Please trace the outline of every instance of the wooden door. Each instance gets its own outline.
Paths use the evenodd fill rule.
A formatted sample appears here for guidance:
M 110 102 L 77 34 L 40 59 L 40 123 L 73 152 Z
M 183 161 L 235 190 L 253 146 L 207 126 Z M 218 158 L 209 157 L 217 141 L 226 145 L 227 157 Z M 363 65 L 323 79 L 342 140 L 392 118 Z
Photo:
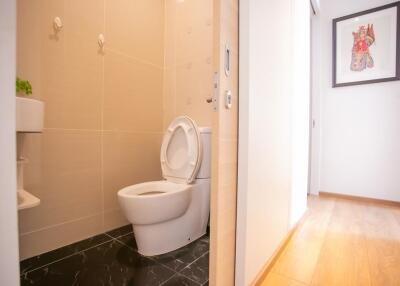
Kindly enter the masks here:
M 213 113 L 213 142 L 211 202 L 211 210 L 210 265 L 210 285 L 227 286 L 234 285 L 236 214 L 237 170 L 238 122 L 238 0 L 214 0 L 214 69 L 216 73 L 214 96 L 217 100 L 216 112 Z M 226 105 L 226 98 L 229 91 L 231 95 L 231 108 Z

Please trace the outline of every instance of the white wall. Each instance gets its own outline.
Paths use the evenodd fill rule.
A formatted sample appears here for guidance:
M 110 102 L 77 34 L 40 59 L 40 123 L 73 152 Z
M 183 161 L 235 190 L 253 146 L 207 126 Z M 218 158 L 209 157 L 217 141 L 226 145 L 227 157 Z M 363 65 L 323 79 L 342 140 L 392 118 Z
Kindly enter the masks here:
M 292 228 L 305 212 L 307 203 L 309 154 L 309 150 L 310 104 L 310 15 L 310 6 L 308 1 L 302 0 L 292 0 L 292 50 L 293 54 L 292 63 L 292 141 L 292 181 L 290 219 L 290 225 Z
M 312 36 L 319 46 L 319 57 L 314 72 L 319 74 L 320 87 L 316 96 L 320 96 L 321 157 L 319 190 L 328 192 L 391 200 L 400 201 L 400 178 L 399 174 L 400 158 L 400 82 L 392 82 L 336 88 L 331 88 L 332 68 L 332 19 L 338 17 L 383 5 L 395 1 L 379 0 L 339 0 L 333 1 L 321 0 L 320 14 L 318 22 L 319 30 Z
M 238 214 L 237 219 L 236 264 L 236 286 L 249 285 L 257 276 L 287 234 L 291 224 L 304 213 L 307 187 L 307 164 L 301 164 L 308 159 L 308 146 L 306 142 L 303 158 L 300 150 L 292 146 L 296 142 L 301 142 L 301 147 L 308 138 L 307 133 L 302 136 L 291 130 L 300 127 L 300 133 L 308 129 L 308 120 L 304 116 L 309 108 L 305 101 L 298 105 L 299 110 L 293 113 L 296 103 L 309 96 L 305 86 L 296 82 L 301 79 L 294 76 L 293 57 L 298 54 L 292 48 L 295 40 L 300 41 L 299 45 L 306 49 L 306 44 L 293 35 L 294 24 L 292 16 L 299 11 L 294 2 L 303 0 L 241 0 L 240 5 L 240 56 L 239 136 Z M 292 125 L 295 118 L 306 124 Z M 302 64 L 303 59 L 297 59 L 295 64 Z M 296 175 L 297 179 L 292 181 L 292 172 Z M 291 167 L 300 165 L 302 170 Z M 303 5 L 307 5 L 309 1 L 305 0 Z
M 319 34 L 321 28 L 319 22 L 320 24 L 319 9 L 316 15 L 312 15 L 311 19 L 312 23 L 311 28 L 311 90 L 312 97 L 311 104 L 311 115 L 314 123 L 311 132 L 311 156 L 310 164 L 311 170 L 309 186 L 309 190 L 311 194 L 318 195 L 320 186 L 320 159 L 321 138 L 320 131 L 321 123 L 319 119 L 320 117 L 320 101 L 319 92 L 321 83 L 320 80 L 320 68 L 321 64 L 320 57 L 320 48 L 319 41 L 315 40 L 315 39 Z
M 0 235 L 0 285 L 14 286 L 19 284 L 18 236 L 17 221 L 16 180 L 16 168 L 15 163 L 16 161 L 15 148 L 15 59 L 16 10 L 14 0 L 2 0 L 0 3 L 0 101 Z

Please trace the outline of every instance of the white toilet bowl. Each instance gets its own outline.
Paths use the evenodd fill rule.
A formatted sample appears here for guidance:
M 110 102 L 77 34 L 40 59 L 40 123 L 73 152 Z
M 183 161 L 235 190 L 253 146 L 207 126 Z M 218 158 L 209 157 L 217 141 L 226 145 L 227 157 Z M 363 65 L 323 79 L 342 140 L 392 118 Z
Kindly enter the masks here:
M 133 224 L 140 225 L 159 223 L 173 219 L 183 215 L 188 208 L 191 200 L 191 185 L 179 184 L 166 181 L 156 181 L 154 182 L 148 182 L 127 187 L 121 190 L 118 194 L 120 205 L 129 221 Z
M 126 187 L 118 192 L 118 199 L 121 207 L 126 217 L 132 224 L 139 253 L 148 256 L 163 254 L 179 248 L 203 236 L 206 232 L 209 216 L 209 209 L 211 145 L 211 128 L 197 128 L 196 124 L 188 117 L 179 117 L 171 123 L 164 138 L 161 150 L 161 163 L 165 180 L 161 181 L 148 182 Z

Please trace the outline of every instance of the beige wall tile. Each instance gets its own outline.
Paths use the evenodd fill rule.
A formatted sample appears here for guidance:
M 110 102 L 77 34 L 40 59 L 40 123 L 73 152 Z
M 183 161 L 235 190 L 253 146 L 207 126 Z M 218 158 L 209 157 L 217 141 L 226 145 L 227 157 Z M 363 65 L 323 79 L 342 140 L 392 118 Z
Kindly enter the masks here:
M 104 108 L 104 130 L 111 130 L 145 132 L 160 132 L 162 129 L 162 123 L 163 117 L 162 112 L 163 70 L 159 68 L 134 60 L 123 55 L 106 50 L 105 63 L 105 85 Z
M 104 153 L 103 157 L 104 167 L 103 179 L 104 193 L 104 207 L 105 211 L 118 209 L 117 192 L 124 187 L 131 185 L 148 181 L 161 180 L 161 171 L 159 155 L 160 151 L 162 134 L 158 133 L 133 133 L 111 132 L 105 132 L 103 136 L 103 147 Z
M 127 55 L 134 58 L 149 62 L 159 67 L 163 67 L 164 37 L 164 0 L 149 0 L 145 1 L 133 0 L 106 0 L 105 21 L 106 25 L 105 32 L 107 36 L 107 46 L 111 49 Z
M 66 223 L 43 229 L 20 236 L 20 258 L 21 260 L 49 251 L 56 249 L 63 246 L 92 236 L 102 231 L 102 223 L 103 219 L 101 214 L 96 216 L 87 217 L 74 221 L 66 222 Z
M 103 217 L 103 221 L 104 221 L 102 229 L 104 232 L 126 225 L 131 223 L 126 219 L 124 214 L 120 208 L 116 208 L 114 209 L 108 210 L 104 212 Z
M 212 56 L 212 42 L 213 38 L 212 15 L 212 1 L 208 0 L 204 1 L 186 1 L 182 2 L 172 1 L 166 1 L 166 20 L 165 29 L 166 33 L 165 37 L 166 41 L 165 52 L 166 50 L 165 63 L 166 67 L 171 67 L 204 58 L 208 58 Z
M 63 24 L 64 22 L 63 32 L 65 32 L 64 28 L 65 29 L 74 36 L 79 38 L 84 39 L 97 44 L 97 38 L 100 33 L 104 33 L 104 7 L 105 1 L 91 0 L 87 0 L 83 1 L 79 0 L 64 0 L 64 11 Z
M 210 0 L 202 1 L 190 1 L 179 2 L 166 0 L 165 33 L 165 63 L 164 86 L 164 126 L 167 126 L 173 118 L 182 115 L 187 115 L 196 121 L 199 126 L 211 126 L 212 113 L 212 109 L 211 105 L 206 103 L 206 99 L 212 96 L 213 88 L 213 66 L 212 62 L 213 56 L 213 20 L 212 22 L 213 11 L 212 6 L 214 2 Z
M 102 56 L 98 52 L 98 47 L 96 41 L 83 40 L 70 34 L 65 34 L 64 37 L 57 42 L 52 43 L 53 39 L 47 39 L 43 49 L 46 54 L 42 62 L 41 77 L 42 81 L 41 86 L 41 97 L 45 103 L 45 128 L 89 129 L 93 129 L 97 130 L 101 129 L 101 108 L 103 91 Z
M 41 21 L 39 13 L 32 13 L 32 11 L 37 11 L 40 9 L 40 5 L 39 1 L 24 1 L 23 6 L 18 0 L 17 10 L 18 17 L 17 46 L 17 75 L 22 79 L 29 80 L 33 88 L 32 98 L 41 99 L 40 86 L 40 68 L 41 56 L 40 52 L 41 44 L 40 35 L 41 31 L 40 26 Z
M 162 134 L 158 133 L 132 133 L 110 132 L 105 132 L 103 136 L 104 155 L 103 159 L 104 165 L 103 177 L 104 199 L 104 230 L 109 230 L 124 225 L 128 223 L 119 207 L 117 196 L 117 192 L 124 187 L 143 182 L 158 180 L 162 180 L 159 155 L 161 143 Z
M 40 205 L 34 208 L 19 211 L 20 225 L 20 232 L 23 233 L 92 215 L 101 213 L 102 209 L 101 186 L 101 138 L 99 132 L 52 130 L 46 130 L 40 135 L 27 134 L 25 142 L 23 155 L 31 160 L 27 163 L 25 189 L 41 199 Z
M 29 55 L 38 61 L 28 67 L 21 63 L 19 73 L 25 73 L 24 68 L 28 71 L 32 69 L 40 76 L 40 85 L 36 81 L 34 86 L 35 96 L 45 101 L 45 127 L 50 128 L 95 129 L 100 129 L 101 125 L 102 75 L 102 55 L 98 53 L 97 36 L 103 29 L 103 16 L 100 12 L 103 8 L 101 2 L 89 8 L 77 1 L 63 1 L 59 0 L 51 1 L 46 0 L 38 7 L 36 12 L 26 7 L 30 1 L 18 1 L 20 9 L 40 17 L 40 23 L 23 20 L 24 15 L 18 15 L 21 38 L 28 37 L 32 26 L 39 27 L 33 44 L 39 40 L 38 49 L 31 50 L 30 43 L 21 42 L 19 48 L 22 62 L 24 55 Z M 53 26 L 53 20 L 58 15 L 62 20 L 64 25 L 60 33 L 55 33 Z
M 211 126 L 212 112 L 212 106 L 206 102 L 206 99 L 212 96 L 213 88 L 212 81 L 213 83 L 213 71 L 211 58 L 206 58 L 200 61 L 192 62 L 176 67 L 176 116 L 183 115 L 187 115 L 196 121 L 199 126 Z
M 176 116 L 176 99 L 177 101 L 176 94 L 176 68 L 171 68 L 169 69 L 164 69 L 163 82 L 163 130 L 165 130 Z

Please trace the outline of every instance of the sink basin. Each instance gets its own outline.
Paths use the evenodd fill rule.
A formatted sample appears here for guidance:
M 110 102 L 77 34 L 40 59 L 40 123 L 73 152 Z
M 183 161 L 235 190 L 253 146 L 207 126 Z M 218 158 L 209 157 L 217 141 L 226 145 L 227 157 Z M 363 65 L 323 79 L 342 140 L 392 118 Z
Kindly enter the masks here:
M 28 98 L 20 97 L 16 97 L 16 132 L 42 132 L 43 128 L 44 116 L 44 103 L 38 100 Z
M 17 191 L 18 203 L 18 210 L 20 210 L 34 207 L 40 204 L 40 199 L 39 199 L 28 192 L 22 189 L 21 189 Z

